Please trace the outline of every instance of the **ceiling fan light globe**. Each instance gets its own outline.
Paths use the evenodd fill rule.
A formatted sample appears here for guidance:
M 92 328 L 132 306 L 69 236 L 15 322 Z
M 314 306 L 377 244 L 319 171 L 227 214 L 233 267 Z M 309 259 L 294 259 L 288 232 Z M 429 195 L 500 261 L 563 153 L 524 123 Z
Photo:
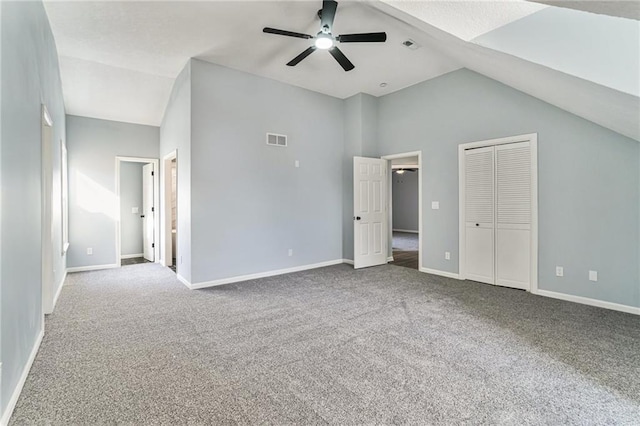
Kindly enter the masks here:
M 319 49 L 325 50 L 330 49 L 333 45 L 333 41 L 331 37 L 319 35 L 315 40 L 315 46 Z

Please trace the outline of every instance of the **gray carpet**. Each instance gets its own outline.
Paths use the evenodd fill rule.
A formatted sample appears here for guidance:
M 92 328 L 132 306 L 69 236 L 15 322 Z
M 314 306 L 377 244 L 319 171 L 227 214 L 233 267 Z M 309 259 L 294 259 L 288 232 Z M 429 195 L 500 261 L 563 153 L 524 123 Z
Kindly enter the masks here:
M 152 263 L 112 270 L 70 274 L 55 311 L 47 320 L 45 337 L 12 419 L 12 424 L 327 424 L 638 424 L 640 420 L 640 317 L 539 297 L 521 291 L 435 277 L 411 269 L 385 266 L 356 271 L 343 265 L 192 292 L 177 282 L 173 272 Z
M 393 238 L 392 245 L 393 249 L 401 250 L 406 251 L 418 251 L 419 234 L 415 233 L 411 233 L 403 232 L 393 231 Z

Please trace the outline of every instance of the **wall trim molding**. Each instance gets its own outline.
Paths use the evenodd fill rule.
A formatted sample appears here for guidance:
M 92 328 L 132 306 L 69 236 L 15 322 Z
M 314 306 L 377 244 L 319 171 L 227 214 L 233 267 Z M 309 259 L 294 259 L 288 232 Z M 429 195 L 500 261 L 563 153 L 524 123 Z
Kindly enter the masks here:
M 54 296 L 52 305 L 51 312 L 47 312 L 47 314 L 53 313 L 54 310 L 57 303 L 57 301 L 61 293 L 65 280 L 69 271 L 65 270 L 62 277 L 60 282 L 59 283 L 57 290 Z
M 179 281 L 187 287 L 187 288 L 192 289 L 192 285 L 191 284 L 187 279 L 180 275 L 181 274 L 176 273 L 176 276 Z
M 116 264 L 91 265 L 87 266 L 73 267 L 67 268 L 67 273 L 81 272 L 98 270 L 107 269 L 119 268 L 121 266 L 116 263 Z
M 40 347 L 44 334 L 44 326 L 43 329 L 39 332 L 29 357 L 17 384 L 13 391 L 13 392 L 6 408 L 0 419 L 0 425 L 7 425 L 15 408 L 33 363 Z
M 412 233 L 419 234 L 419 231 L 417 230 L 398 229 L 392 229 L 392 231 L 399 232 Z
M 388 256 L 387 258 L 387 262 L 393 262 L 394 260 L 393 256 Z
M 333 260 L 317 263 L 282 269 L 263 272 L 232 277 L 209 281 L 196 283 L 190 283 L 182 277 L 178 276 L 178 279 L 189 288 L 193 290 L 240 282 L 262 278 L 286 274 L 335 265 L 344 263 L 342 258 Z
M 455 273 L 444 271 L 421 267 L 420 272 L 441 276 L 458 280 L 462 280 L 459 275 L 458 273 Z
M 342 259 L 342 263 L 352 265 L 354 265 L 354 260 L 350 259 Z
M 138 254 L 134 254 L 122 255 L 121 254 L 120 259 L 126 259 L 142 257 L 145 255 L 142 253 L 136 253 Z
M 597 307 L 623 312 L 631 314 L 640 315 L 640 307 L 636 307 L 610 302 L 579 296 L 562 293 L 546 290 L 537 289 L 536 291 L 532 291 L 531 293 L 537 295 L 562 300 Z

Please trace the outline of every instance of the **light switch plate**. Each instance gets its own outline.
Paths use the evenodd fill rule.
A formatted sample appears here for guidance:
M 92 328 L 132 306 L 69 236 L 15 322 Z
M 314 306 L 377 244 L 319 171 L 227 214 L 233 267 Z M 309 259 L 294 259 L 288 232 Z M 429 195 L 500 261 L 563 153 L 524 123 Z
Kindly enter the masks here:
M 589 280 L 594 282 L 598 281 L 598 276 L 597 271 L 590 270 L 589 273 Z
M 556 276 L 559 277 L 563 277 L 563 267 L 561 266 L 556 266 Z
M 435 210 L 438 209 L 439 209 L 439 201 L 432 201 L 431 206 L 431 208 Z
M 297 168 L 301 167 L 300 166 L 299 160 L 295 160 L 295 167 Z

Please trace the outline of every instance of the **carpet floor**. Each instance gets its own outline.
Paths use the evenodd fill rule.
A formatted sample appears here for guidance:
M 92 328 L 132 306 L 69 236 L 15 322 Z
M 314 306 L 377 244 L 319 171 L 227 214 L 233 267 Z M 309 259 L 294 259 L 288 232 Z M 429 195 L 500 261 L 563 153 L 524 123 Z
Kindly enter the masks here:
M 10 423 L 14 424 L 413 424 L 639 424 L 640 420 L 640 317 L 536 296 L 522 291 L 448 279 L 388 265 L 355 271 L 347 264 L 196 291 L 187 290 L 170 270 L 155 264 L 140 264 L 118 269 L 69 274 L 54 313 L 47 317 L 45 336 Z
M 415 233 L 409 233 L 405 232 L 393 231 L 392 240 L 392 247 L 394 250 L 411 251 L 417 251 L 419 243 L 419 234 Z

